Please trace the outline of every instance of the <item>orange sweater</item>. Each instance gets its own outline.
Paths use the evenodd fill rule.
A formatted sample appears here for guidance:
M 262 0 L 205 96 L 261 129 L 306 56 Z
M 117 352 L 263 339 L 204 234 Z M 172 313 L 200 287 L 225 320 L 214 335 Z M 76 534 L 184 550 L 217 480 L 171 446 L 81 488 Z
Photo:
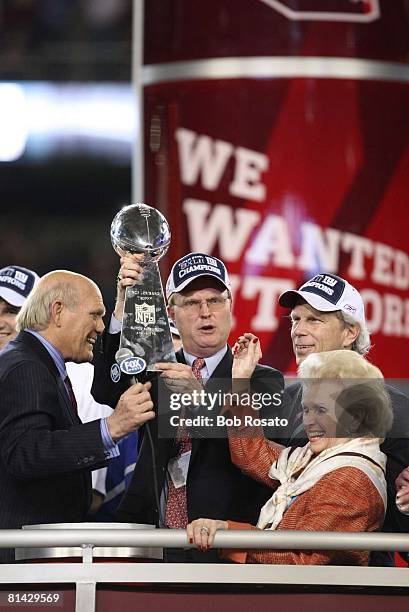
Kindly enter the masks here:
M 298 497 L 285 512 L 277 530 L 320 531 L 363 532 L 376 531 L 381 527 L 384 516 L 384 508 L 382 499 L 377 490 L 368 477 L 356 467 L 342 467 L 326 474 L 310 489 Z M 241 563 L 324 565 L 328 564 L 339 565 L 368 565 L 369 553 L 364 551 L 321 551 L 251 550 L 247 551 L 227 550 L 222 552 L 223 557 Z M 255 437 L 229 437 L 231 454 L 233 463 L 249 475 L 274 489 L 279 485 L 278 481 L 273 481 L 268 475 L 269 469 L 280 453 L 273 449 L 265 438 Z M 229 529 L 257 529 L 253 526 L 229 521 Z

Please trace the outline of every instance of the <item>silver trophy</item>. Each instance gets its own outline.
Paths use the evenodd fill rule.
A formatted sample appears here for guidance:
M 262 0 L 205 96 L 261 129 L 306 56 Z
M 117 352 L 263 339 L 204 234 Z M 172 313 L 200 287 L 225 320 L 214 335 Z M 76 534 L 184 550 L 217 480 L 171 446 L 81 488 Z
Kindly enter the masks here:
M 166 219 L 158 210 L 145 204 L 139 203 L 122 207 L 113 220 L 110 233 L 112 244 L 116 252 L 121 256 L 127 253 L 144 255 L 141 264 L 144 270 L 141 280 L 133 286 L 126 288 L 125 302 L 119 350 L 117 356 L 121 370 L 128 374 L 135 375 L 145 369 L 153 371 L 155 362 L 176 362 L 168 320 L 163 290 L 158 263 L 159 259 L 167 252 L 171 238 L 170 228 Z

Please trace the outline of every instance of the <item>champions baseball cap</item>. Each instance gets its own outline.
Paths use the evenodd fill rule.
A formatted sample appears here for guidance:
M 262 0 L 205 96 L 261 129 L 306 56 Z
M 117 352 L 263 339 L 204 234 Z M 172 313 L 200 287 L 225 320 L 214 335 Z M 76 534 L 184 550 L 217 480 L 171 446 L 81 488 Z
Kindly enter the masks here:
M 231 286 L 226 267 L 221 260 L 203 253 L 190 253 L 176 261 L 172 268 L 166 284 L 166 297 L 169 298 L 171 294 L 180 292 L 193 281 L 198 278 L 204 276 L 210 276 L 218 279 L 230 292 Z
M 20 308 L 24 303 L 30 292 L 39 280 L 39 276 L 34 272 L 23 267 L 11 265 L 0 270 L 0 297 L 12 305 Z
M 363 300 L 359 292 L 349 283 L 345 280 L 335 275 L 329 274 L 318 274 L 306 282 L 297 290 L 288 290 L 281 294 L 279 298 L 279 304 L 284 307 L 289 308 L 293 308 L 300 297 L 317 310 L 324 312 L 332 312 L 340 310 L 348 314 L 363 327 L 365 327 L 365 316 Z

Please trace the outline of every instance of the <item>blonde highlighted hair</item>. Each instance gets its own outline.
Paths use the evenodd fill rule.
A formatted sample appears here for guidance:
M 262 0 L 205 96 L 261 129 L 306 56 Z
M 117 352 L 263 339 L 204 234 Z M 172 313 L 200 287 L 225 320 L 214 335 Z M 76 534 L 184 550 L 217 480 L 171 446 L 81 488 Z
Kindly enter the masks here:
M 344 349 L 340 350 L 336 350 L 313 353 L 307 356 L 305 360 L 301 363 L 298 369 L 298 376 L 303 379 L 308 378 L 332 378 L 337 379 L 352 378 L 378 378 L 383 379 L 382 371 L 368 361 L 361 355 L 356 352 Z
M 383 438 L 392 426 L 393 415 L 390 397 L 385 387 L 383 375 L 379 369 L 356 352 L 349 350 L 336 350 L 310 354 L 298 367 L 298 375 L 302 379 L 304 389 L 323 380 L 333 381 L 337 392 L 336 402 L 345 412 L 354 417 L 360 422 L 355 433 L 359 436 L 372 436 Z

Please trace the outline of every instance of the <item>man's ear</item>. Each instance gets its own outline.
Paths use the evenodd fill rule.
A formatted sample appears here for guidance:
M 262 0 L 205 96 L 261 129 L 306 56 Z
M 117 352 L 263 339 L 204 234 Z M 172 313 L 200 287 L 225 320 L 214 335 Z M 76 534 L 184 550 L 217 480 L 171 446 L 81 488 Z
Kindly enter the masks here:
M 50 313 L 50 318 L 53 323 L 58 327 L 61 327 L 61 321 L 62 315 L 64 308 L 64 303 L 60 300 L 56 300 L 51 304 Z
M 172 305 L 170 304 L 168 304 L 167 307 L 167 313 L 170 318 L 174 322 L 175 322 L 174 315 L 174 309 Z
M 343 347 L 346 348 L 350 348 L 355 341 L 359 335 L 360 331 L 360 327 L 358 323 L 354 323 L 356 324 L 347 324 L 345 328 L 344 341 L 344 343 Z

